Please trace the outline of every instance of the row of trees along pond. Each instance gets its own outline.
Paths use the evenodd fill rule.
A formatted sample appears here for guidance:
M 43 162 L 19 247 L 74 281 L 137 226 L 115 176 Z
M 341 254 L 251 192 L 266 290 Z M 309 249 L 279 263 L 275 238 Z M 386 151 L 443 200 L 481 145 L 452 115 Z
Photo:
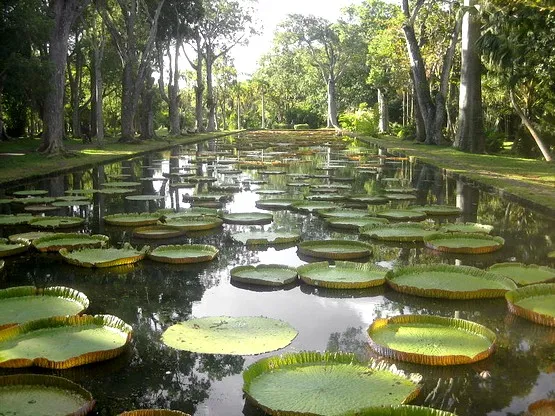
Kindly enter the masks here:
M 475 153 L 500 151 L 505 141 L 513 142 L 513 150 L 522 155 L 551 160 L 550 149 L 555 143 L 555 0 L 467 0 L 461 1 L 401 0 L 395 3 L 382 0 L 365 0 L 343 9 L 334 23 L 319 17 L 289 14 L 275 32 L 273 47 L 260 59 L 258 69 L 244 81 L 235 68 L 230 49 L 245 44 L 260 31 L 255 16 L 256 0 L 3 0 L 0 18 L 0 133 L 2 140 L 28 135 L 43 137 L 39 150 L 49 154 L 64 153 L 64 137 L 94 139 L 101 145 L 107 135 L 119 137 L 123 143 L 156 138 L 156 129 L 166 127 L 172 136 L 192 131 L 214 131 L 218 129 L 317 127 L 343 128 L 367 134 L 390 133 L 429 144 L 450 144 L 462 150 Z

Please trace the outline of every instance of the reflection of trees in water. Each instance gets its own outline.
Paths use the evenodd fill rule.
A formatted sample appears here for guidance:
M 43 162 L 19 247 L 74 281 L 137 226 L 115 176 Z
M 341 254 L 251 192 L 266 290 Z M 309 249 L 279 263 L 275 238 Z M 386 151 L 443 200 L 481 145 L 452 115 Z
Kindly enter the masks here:
M 357 327 L 350 327 L 341 333 L 335 332 L 331 334 L 326 349 L 327 351 L 336 352 L 343 352 L 354 353 L 359 360 L 364 361 L 368 359 L 370 355 L 369 346 L 366 332 L 367 328 Z

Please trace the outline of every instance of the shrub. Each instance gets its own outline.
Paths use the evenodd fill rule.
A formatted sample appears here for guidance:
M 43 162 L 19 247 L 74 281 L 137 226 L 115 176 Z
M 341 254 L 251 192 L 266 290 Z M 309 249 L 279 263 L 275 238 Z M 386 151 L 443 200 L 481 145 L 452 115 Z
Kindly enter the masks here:
M 506 135 L 503 133 L 490 130 L 485 132 L 485 148 L 486 152 L 492 154 L 499 153 L 503 148 L 504 141 L 506 140 Z
M 274 129 L 290 129 L 292 128 L 290 124 L 284 123 L 275 123 L 273 126 Z
M 295 130 L 305 130 L 310 129 L 309 125 L 305 123 L 301 124 L 296 124 L 293 126 Z
M 339 120 L 340 126 L 345 129 L 351 131 L 368 135 L 376 135 L 378 132 L 378 118 L 376 112 L 366 107 L 368 106 L 364 103 L 359 106 L 359 109 L 353 112 L 347 112 L 340 115 Z

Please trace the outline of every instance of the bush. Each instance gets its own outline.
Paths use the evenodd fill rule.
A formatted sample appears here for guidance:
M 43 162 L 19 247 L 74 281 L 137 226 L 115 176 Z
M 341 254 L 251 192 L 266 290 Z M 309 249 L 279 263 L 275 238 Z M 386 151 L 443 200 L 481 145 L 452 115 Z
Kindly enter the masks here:
M 487 153 L 492 154 L 498 153 L 502 151 L 504 142 L 506 139 L 506 135 L 503 133 L 489 130 L 485 132 L 485 149 Z
M 301 124 L 296 124 L 293 126 L 295 130 L 305 130 L 310 129 L 309 125 L 305 123 Z
M 396 136 L 403 140 L 414 140 L 416 137 L 416 128 L 414 124 L 409 124 L 404 126 L 400 126 L 397 128 L 391 130 L 395 132 Z
M 375 111 L 369 109 L 365 103 L 359 105 L 359 109 L 354 112 L 347 112 L 340 115 L 339 122 L 341 127 L 347 130 L 368 135 L 376 135 L 378 132 L 378 117 Z
M 293 127 L 289 124 L 285 123 L 275 123 L 273 126 L 274 129 L 290 129 Z

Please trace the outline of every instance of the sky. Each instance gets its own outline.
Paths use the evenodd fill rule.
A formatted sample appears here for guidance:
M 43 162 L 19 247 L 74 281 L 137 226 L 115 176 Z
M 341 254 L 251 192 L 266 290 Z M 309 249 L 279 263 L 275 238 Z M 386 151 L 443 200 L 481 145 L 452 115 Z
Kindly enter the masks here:
M 341 9 L 352 4 L 356 4 L 361 3 L 361 0 L 258 0 L 258 9 L 255 15 L 263 28 L 261 36 L 251 37 L 248 46 L 237 46 L 231 50 L 231 54 L 235 61 L 235 65 L 238 71 L 240 78 L 246 78 L 255 71 L 259 57 L 271 49 L 274 32 L 278 24 L 285 20 L 286 16 L 293 13 L 308 15 L 310 14 L 325 18 L 331 21 L 335 21 L 340 14 Z

